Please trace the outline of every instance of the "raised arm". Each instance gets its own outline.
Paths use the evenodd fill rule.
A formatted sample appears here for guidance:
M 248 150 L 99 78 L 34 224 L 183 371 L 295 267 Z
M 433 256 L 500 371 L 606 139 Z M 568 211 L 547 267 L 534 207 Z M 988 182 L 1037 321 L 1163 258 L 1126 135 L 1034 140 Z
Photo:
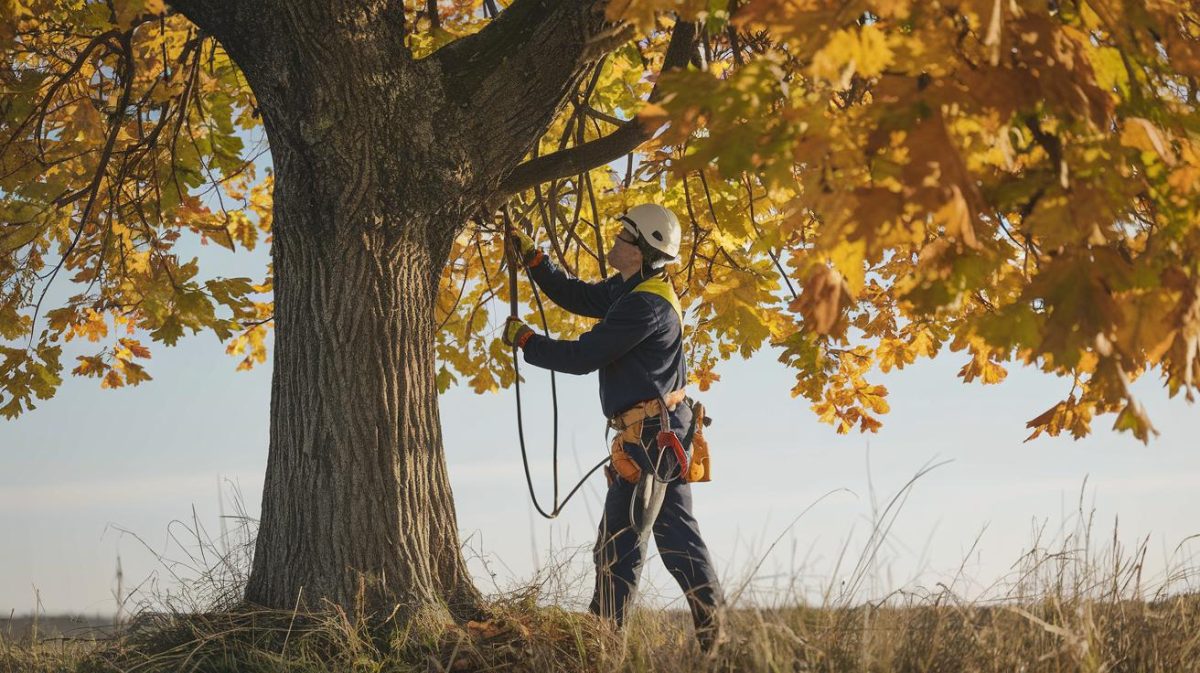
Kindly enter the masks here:
M 572 277 L 552 262 L 546 254 L 540 254 L 538 259 L 530 268 L 530 275 L 539 287 L 553 302 L 569 312 L 592 318 L 603 318 L 612 305 L 616 292 L 623 281 L 618 273 L 602 281 L 591 283 Z
M 619 358 L 650 335 L 655 327 L 653 310 L 648 298 L 640 294 L 631 294 L 622 299 L 605 319 L 574 341 L 554 339 L 536 334 L 530 337 L 524 347 L 524 358 L 527 363 L 560 372 L 580 375 L 590 373 Z

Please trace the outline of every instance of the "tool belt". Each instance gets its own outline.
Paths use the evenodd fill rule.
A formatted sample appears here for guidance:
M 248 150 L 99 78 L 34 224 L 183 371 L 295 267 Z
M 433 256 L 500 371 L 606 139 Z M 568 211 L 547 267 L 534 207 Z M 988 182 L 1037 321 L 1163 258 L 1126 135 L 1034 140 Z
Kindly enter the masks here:
M 711 422 L 704 414 L 704 407 L 700 403 L 689 400 L 682 389 L 667 394 L 662 398 L 641 402 L 609 420 L 609 427 L 617 431 L 611 445 L 611 461 L 613 470 L 622 478 L 632 483 L 638 483 L 642 472 L 641 466 L 622 448 L 625 443 L 642 444 L 641 436 L 645 419 L 660 416 L 660 428 L 657 441 L 661 450 L 671 450 L 680 464 L 680 472 L 678 476 L 686 482 L 710 481 L 708 445 L 702 434 L 702 427 Z M 693 419 L 683 443 L 671 429 L 667 412 L 686 400 L 693 408 Z M 688 460 L 685 447 L 690 444 L 692 448 L 692 460 Z

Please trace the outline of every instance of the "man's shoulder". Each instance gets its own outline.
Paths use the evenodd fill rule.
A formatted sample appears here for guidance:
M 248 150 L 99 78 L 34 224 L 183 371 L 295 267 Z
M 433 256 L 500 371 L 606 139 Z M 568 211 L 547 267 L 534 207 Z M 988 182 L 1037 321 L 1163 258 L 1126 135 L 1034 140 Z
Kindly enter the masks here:
M 649 325 L 675 324 L 679 322 L 676 309 L 669 299 L 653 292 L 630 290 L 619 297 L 613 304 L 606 315 L 606 319 L 643 321 Z
M 618 313 L 626 315 L 642 313 L 647 314 L 654 313 L 657 308 L 652 294 L 630 289 L 616 297 L 608 312 L 610 316 Z
M 635 294 L 647 297 L 649 302 L 653 305 L 655 310 L 665 316 L 676 315 L 682 320 L 682 310 L 677 295 L 669 282 L 661 278 L 650 278 L 636 286 L 631 294 Z

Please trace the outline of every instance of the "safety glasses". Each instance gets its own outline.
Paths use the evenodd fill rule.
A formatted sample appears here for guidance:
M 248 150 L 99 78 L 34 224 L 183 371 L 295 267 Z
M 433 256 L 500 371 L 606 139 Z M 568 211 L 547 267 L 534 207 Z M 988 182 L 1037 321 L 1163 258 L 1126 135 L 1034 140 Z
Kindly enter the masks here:
M 623 228 L 616 238 L 621 241 L 630 245 L 637 246 L 638 235 L 636 231 L 628 220 L 622 218 Z

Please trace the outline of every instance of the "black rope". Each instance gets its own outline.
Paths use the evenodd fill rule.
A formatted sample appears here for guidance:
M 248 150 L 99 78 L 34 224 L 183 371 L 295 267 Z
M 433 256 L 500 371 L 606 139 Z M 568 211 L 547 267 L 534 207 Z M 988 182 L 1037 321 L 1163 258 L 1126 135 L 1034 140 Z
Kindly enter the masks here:
M 556 519 L 565 506 L 595 472 L 608 463 L 609 457 L 605 458 L 589 470 L 575 485 L 560 503 L 559 499 L 558 442 L 559 415 L 555 372 L 550 371 L 553 417 L 553 441 L 552 458 L 553 480 L 553 506 L 549 513 L 539 503 L 533 484 L 523 427 L 523 419 L 519 364 L 519 350 L 514 343 L 513 349 L 514 385 L 516 396 L 517 421 L 519 442 L 526 483 L 533 506 L 540 516 L 549 520 Z M 510 315 L 518 318 L 517 277 L 517 268 L 513 260 L 509 258 Z M 548 322 L 540 295 L 527 267 L 526 273 L 541 319 L 544 332 L 548 335 Z M 507 208 L 503 208 L 503 214 L 507 233 L 512 227 Z

